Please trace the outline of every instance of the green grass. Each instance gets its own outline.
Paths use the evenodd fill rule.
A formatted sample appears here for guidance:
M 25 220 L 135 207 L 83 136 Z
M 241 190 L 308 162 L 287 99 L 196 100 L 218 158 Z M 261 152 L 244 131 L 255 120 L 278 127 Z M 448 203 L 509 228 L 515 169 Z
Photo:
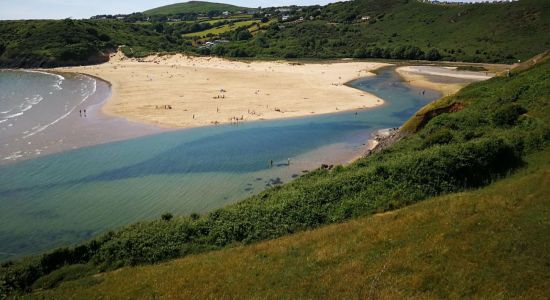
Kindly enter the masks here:
M 526 158 L 527 166 L 512 176 L 480 189 L 430 199 L 418 204 L 391 212 L 367 217 L 248 246 L 241 246 L 189 257 L 157 265 L 127 268 L 63 283 L 57 288 L 32 294 L 29 298 L 66 299 L 116 298 L 121 299 L 168 298 L 202 299 L 211 298 L 299 299 L 306 298 L 393 298 L 508 298 L 545 299 L 550 288 L 550 254 L 547 250 L 550 241 L 550 150 Z
M 246 27 L 250 26 L 255 23 L 259 23 L 261 21 L 257 20 L 247 20 L 245 21 L 241 21 L 230 24 L 227 24 L 219 27 L 213 28 L 207 30 L 185 34 L 182 36 L 187 37 L 205 37 L 211 34 L 212 35 L 216 36 L 221 34 L 226 33 L 239 27 L 241 27 L 246 26 Z
M 218 11 L 222 12 L 225 11 L 234 12 L 238 11 L 247 10 L 248 8 L 236 6 L 228 4 L 210 2 L 198 1 L 188 1 L 188 2 L 172 4 L 148 10 L 143 13 L 149 15 L 173 15 L 187 13 L 201 13 L 205 14 L 211 11 Z

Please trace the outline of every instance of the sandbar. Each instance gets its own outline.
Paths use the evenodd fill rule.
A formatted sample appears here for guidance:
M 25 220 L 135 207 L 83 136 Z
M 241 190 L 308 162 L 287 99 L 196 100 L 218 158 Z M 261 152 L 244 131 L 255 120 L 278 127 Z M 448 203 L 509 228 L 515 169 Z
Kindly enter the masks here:
M 455 67 L 433 66 L 403 66 L 396 69 L 397 73 L 405 79 L 409 84 L 425 88 L 439 91 L 445 95 L 453 94 L 470 83 L 489 79 L 495 76 L 495 74 L 491 72 L 485 72 L 465 71 L 459 70 Z
M 375 75 L 371 71 L 389 64 L 368 62 L 302 63 L 283 61 L 257 61 L 251 62 L 235 61 L 212 57 L 196 57 L 180 54 L 148 57 L 139 59 L 128 58 L 118 52 L 111 57 L 110 61 L 101 65 L 77 67 L 59 68 L 62 72 L 77 72 L 99 77 L 112 84 L 112 96 L 102 108 L 103 113 L 139 122 L 170 128 L 186 128 L 210 125 L 285 118 L 369 108 L 383 104 L 383 100 L 373 95 L 345 85 L 345 83 L 357 78 Z

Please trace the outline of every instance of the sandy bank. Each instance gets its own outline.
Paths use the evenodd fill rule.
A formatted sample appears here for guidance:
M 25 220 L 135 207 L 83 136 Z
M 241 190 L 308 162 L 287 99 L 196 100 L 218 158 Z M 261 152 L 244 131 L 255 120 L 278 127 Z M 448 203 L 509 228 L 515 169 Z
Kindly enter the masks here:
M 427 66 L 404 66 L 396 69 L 397 72 L 407 81 L 411 84 L 424 88 L 437 90 L 441 92 L 445 95 L 453 94 L 468 84 L 473 82 L 486 80 L 496 75 L 494 73 L 486 72 L 461 71 L 454 67 Z
M 99 77 L 113 83 L 113 95 L 103 108 L 104 113 L 146 123 L 167 127 L 191 127 L 244 121 L 293 117 L 373 107 L 384 103 L 378 97 L 343 85 L 348 81 L 361 77 L 372 75 L 370 71 L 388 64 L 358 62 L 323 64 L 297 64 L 286 62 L 241 62 L 225 60 L 217 58 L 189 57 L 180 54 L 169 56 L 153 56 L 138 60 L 127 58 L 118 53 L 107 63 L 96 66 L 61 68 L 64 72 L 79 72 Z

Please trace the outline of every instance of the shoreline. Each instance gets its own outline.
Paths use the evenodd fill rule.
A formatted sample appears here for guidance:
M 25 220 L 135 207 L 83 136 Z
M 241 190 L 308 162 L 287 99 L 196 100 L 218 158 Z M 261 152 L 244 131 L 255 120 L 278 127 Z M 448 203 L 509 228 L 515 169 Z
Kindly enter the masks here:
M 52 122 L 46 125 L 47 130 L 39 131 L 22 138 L 15 136 L 7 138 L 1 154 L 0 167 L 8 166 L 21 162 L 78 149 L 147 136 L 168 131 L 168 129 L 163 129 L 145 124 L 133 122 L 125 119 L 102 114 L 101 107 L 111 99 L 111 84 L 101 78 L 85 74 L 46 69 L 35 69 L 31 70 L 9 69 L 15 72 L 36 72 L 63 77 L 63 81 L 68 80 L 72 84 L 77 81 L 79 76 L 86 77 L 95 82 L 97 89 L 74 107 L 70 112 L 58 118 Z M 79 110 L 87 109 L 86 118 L 79 117 Z M 117 130 L 108 130 L 112 128 L 117 128 Z M 19 141 L 24 138 L 24 142 Z
M 60 72 L 79 73 L 95 77 L 111 84 L 111 97 L 103 106 L 101 110 L 105 115 L 122 118 L 132 121 L 168 129 L 190 128 L 264 120 L 274 120 L 372 108 L 383 104 L 384 100 L 371 94 L 348 86 L 347 83 L 360 78 L 376 75 L 371 71 L 390 65 L 385 63 L 365 63 L 343 62 L 324 64 L 304 64 L 285 61 L 269 62 L 251 62 L 231 61 L 217 58 L 189 57 L 180 54 L 164 56 L 151 56 L 139 60 L 127 58 L 117 52 L 109 63 L 93 66 L 61 68 L 54 69 Z

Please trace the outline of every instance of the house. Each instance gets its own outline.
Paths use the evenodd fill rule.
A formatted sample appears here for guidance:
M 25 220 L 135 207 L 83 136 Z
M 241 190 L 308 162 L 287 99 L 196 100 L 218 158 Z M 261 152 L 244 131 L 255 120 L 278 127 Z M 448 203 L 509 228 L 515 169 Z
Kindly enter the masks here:
M 361 19 L 361 20 L 366 21 L 370 20 L 371 17 L 369 16 L 363 16 Z
M 225 11 L 221 13 L 223 14 L 222 15 L 226 17 L 230 15 L 230 12 L 229 11 Z
M 283 15 L 281 19 L 283 20 L 281 21 L 286 21 L 291 17 L 288 15 Z

